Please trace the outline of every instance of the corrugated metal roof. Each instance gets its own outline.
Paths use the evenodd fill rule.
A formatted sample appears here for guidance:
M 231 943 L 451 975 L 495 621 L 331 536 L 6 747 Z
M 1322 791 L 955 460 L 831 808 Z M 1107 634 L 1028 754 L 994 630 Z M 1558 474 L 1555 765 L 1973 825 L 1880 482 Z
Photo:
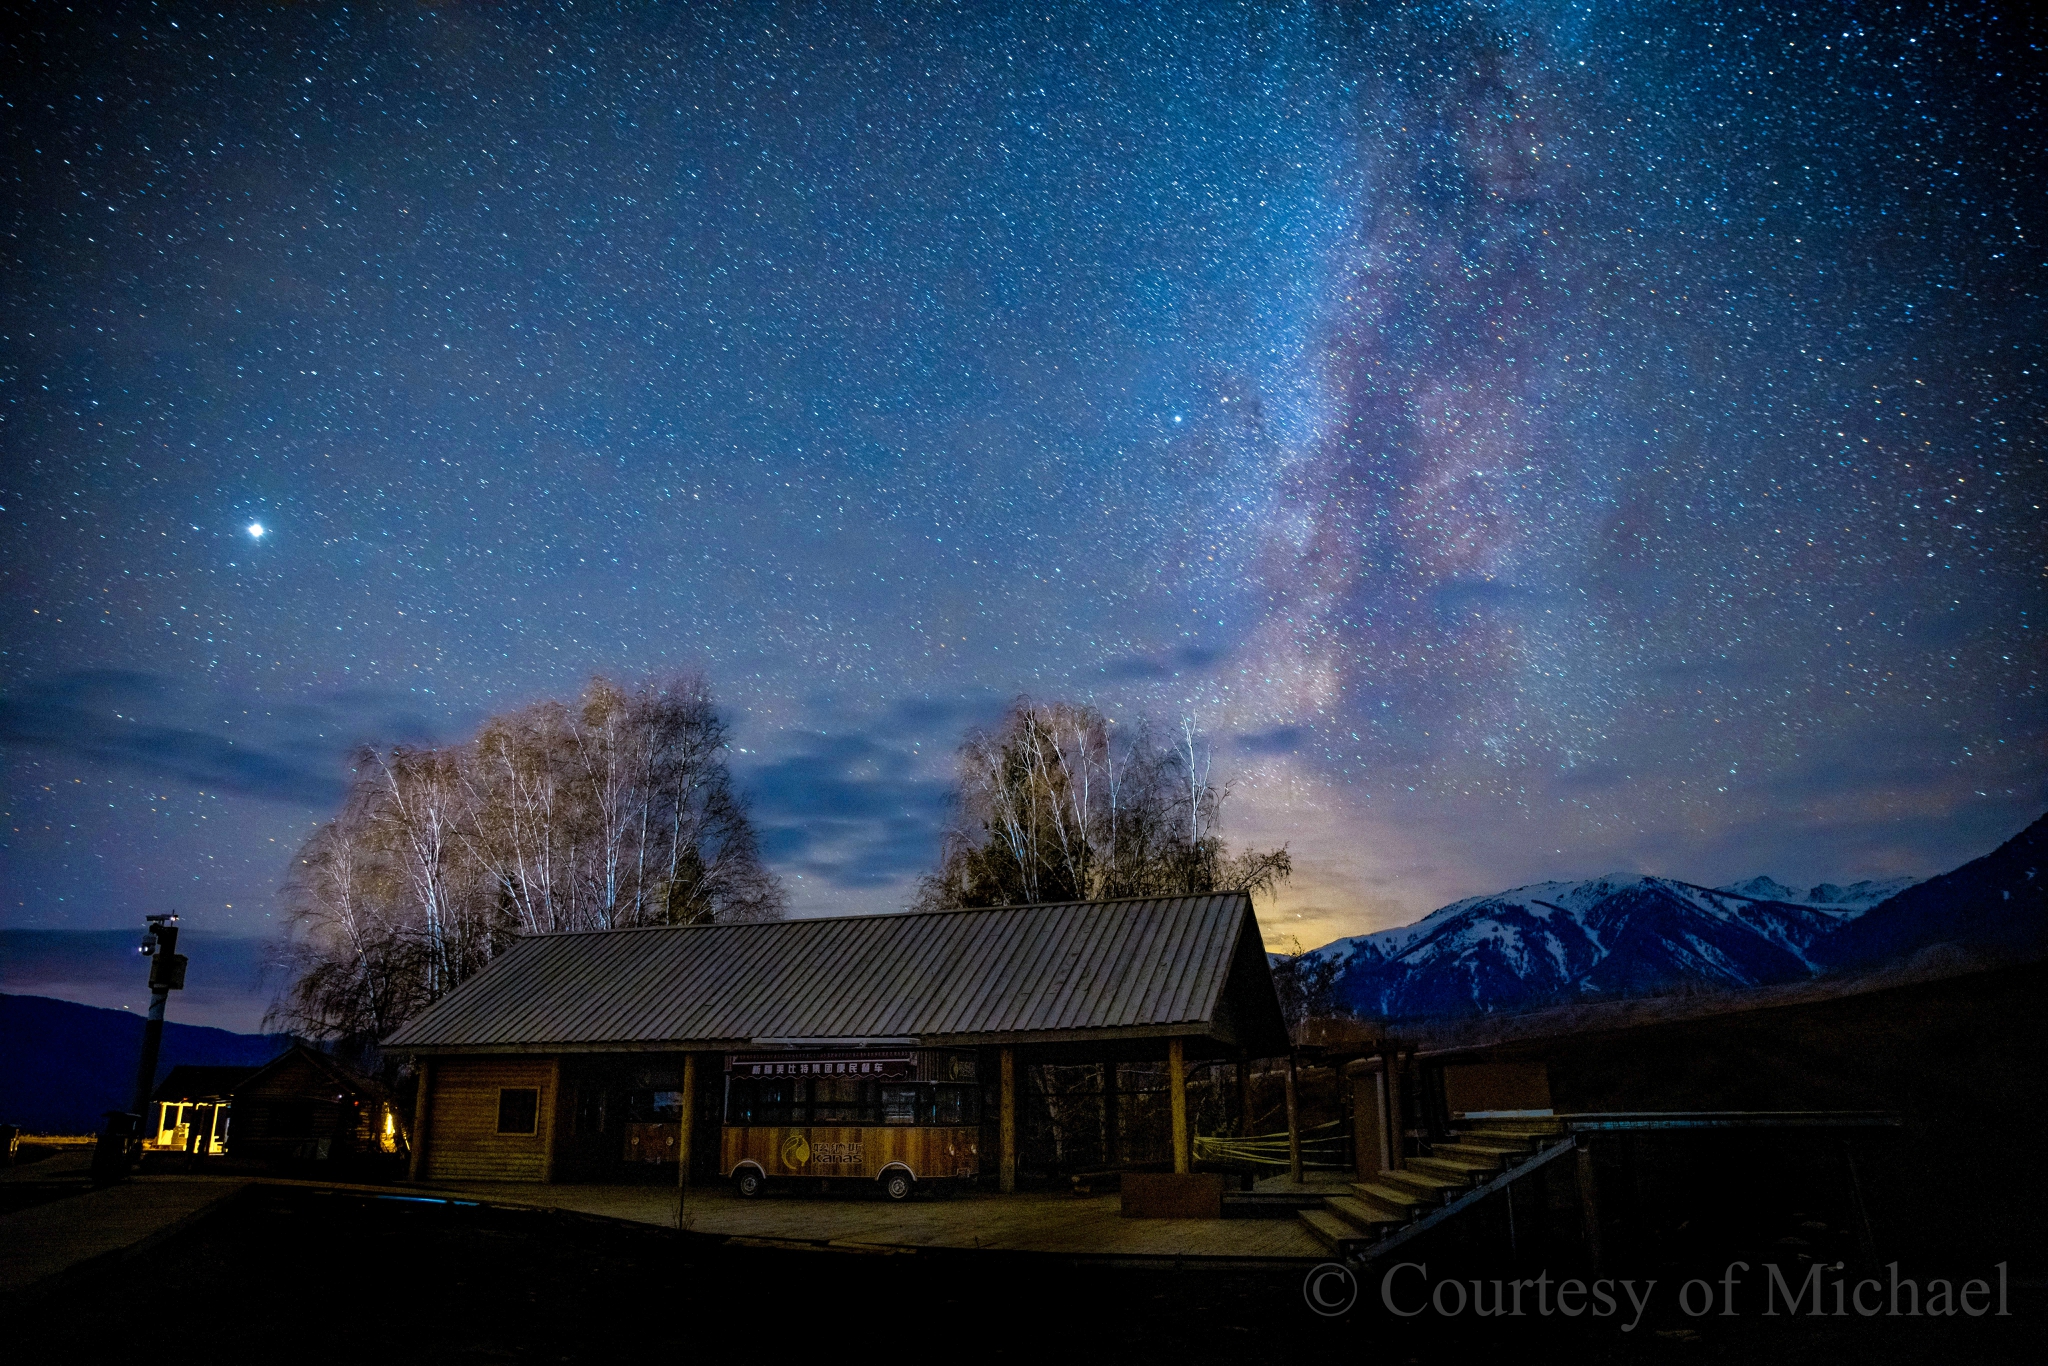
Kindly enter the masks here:
M 1267 1045 L 1280 1017 L 1248 895 L 1229 894 L 547 935 L 521 939 L 477 976 L 399 1030 L 386 1043 L 394 1049 L 734 1046 L 760 1039 L 915 1038 L 927 1044 L 1177 1033 L 1253 1032 Z M 1235 965 L 1248 1000 L 1218 1013 Z

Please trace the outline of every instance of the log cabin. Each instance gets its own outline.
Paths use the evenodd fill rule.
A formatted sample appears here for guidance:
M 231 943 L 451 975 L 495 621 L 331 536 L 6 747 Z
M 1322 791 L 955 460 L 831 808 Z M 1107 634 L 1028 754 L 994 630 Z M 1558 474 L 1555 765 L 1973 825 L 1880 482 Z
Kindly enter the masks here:
M 284 1166 L 310 1163 L 373 1167 L 400 1157 L 405 1143 L 399 1111 L 383 1087 L 316 1049 L 297 1044 L 238 1083 L 229 1094 L 234 1123 L 226 1149 L 230 1155 Z

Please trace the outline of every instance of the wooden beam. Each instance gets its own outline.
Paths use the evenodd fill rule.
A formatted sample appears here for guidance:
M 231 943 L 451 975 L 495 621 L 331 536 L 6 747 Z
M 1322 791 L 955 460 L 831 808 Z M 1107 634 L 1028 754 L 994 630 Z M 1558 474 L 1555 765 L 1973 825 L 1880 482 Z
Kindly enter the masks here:
M 1181 1038 L 1175 1037 L 1169 1040 L 1170 1091 L 1174 1172 L 1186 1175 L 1191 1169 L 1191 1160 L 1187 1106 L 1184 1045 Z
M 1253 1137 L 1254 1118 L 1251 1107 L 1251 1097 L 1249 1071 L 1250 1060 L 1248 1054 L 1240 1052 L 1235 1064 L 1238 1125 L 1240 1136 L 1246 1138 Z
M 415 1182 L 424 1180 L 426 1173 L 425 1159 L 428 1140 L 432 1084 L 436 1066 L 432 1059 L 422 1058 L 419 1062 L 419 1075 L 411 1125 L 408 1137 L 409 1149 L 408 1179 Z
M 1000 1192 L 1006 1194 L 1015 1193 L 1017 1168 L 1017 1068 L 1014 1048 L 1005 1047 L 1000 1050 L 998 1183 Z
M 1290 1180 L 1296 1184 L 1302 1184 L 1304 1180 L 1302 1162 L 1297 1079 L 1297 1058 L 1291 1050 L 1286 1061 L 1285 1082 L 1285 1100 L 1288 1140 Z

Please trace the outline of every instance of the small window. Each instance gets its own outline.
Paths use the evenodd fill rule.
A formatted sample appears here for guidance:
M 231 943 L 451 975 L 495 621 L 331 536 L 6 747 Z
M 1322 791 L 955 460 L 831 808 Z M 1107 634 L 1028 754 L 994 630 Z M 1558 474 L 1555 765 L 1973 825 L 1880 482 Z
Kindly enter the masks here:
M 886 1124 L 916 1124 L 918 1117 L 919 1103 L 918 1088 L 914 1086 L 884 1086 L 881 1091 L 882 1122 Z
M 536 1132 L 538 1104 L 538 1090 L 534 1088 L 502 1088 L 499 1097 L 497 1133 L 502 1134 L 532 1135 Z
M 681 1116 L 681 1091 L 663 1089 L 659 1090 L 636 1090 L 628 1094 L 625 1119 L 630 1123 L 679 1123 Z

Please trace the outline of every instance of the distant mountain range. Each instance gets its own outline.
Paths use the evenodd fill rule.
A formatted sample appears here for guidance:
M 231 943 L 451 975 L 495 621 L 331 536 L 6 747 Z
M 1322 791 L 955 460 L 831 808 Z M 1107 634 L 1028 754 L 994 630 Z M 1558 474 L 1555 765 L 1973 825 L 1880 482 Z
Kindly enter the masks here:
M 1411 1019 L 1517 1011 L 1565 1003 L 1662 994 L 1691 987 L 1735 989 L 1801 980 L 1828 972 L 1871 969 L 1902 961 L 1939 943 L 1977 954 L 2007 955 L 2040 949 L 2048 921 L 2048 817 L 1987 856 L 1925 883 L 1906 878 L 1794 889 L 1763 876 L 1716 889 L 1658 877 L 1610 876 L 1575 882 L 1544 883 L 1451 904 L 1405 927 L 1339 940 L 1303 955 L 1309 964 L 1330 964 L 1338 1005 L 1368 1018 Z
M 29 1132 L 71 1134 L 97 1132 L 105 1110 L 126 1109 L 131 1102 L 143 1027 L 141 1015 L 36 996 L 0 994 L 0 1038 L 6 1041 L 0 1056 L 0 1123 L 17 1124 Z M 214 1028 L 169 1022 L 165 1027 L 157 1074 L 158 1081 L 175 1065 L 255 1066 L 267 1062 L 289 1047 L 289 1036 L 240 1034 Z

